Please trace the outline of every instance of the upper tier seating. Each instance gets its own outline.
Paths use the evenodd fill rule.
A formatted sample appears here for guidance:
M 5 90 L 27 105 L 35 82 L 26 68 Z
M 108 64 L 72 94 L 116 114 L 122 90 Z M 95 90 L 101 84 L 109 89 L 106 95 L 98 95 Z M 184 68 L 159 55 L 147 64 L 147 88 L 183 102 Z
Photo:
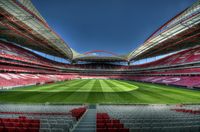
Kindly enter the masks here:
M 10 59 L 14 60 L 28 63 L 32 64 L 37 65 L 48 67 L 65 67 L 65 64 L 56 62 L 42 57 L 34 53 L 20 47 L 14 45 L 10 43 L 0 41 L 0 57 L 3 58 Z
M 178 65 L 182 64 L 191 63 L 200 62 L 200 46 L 199 46 L 197 47 L 196 47 L 182 51 L 163 58 L 156 61 L 154 61 L 152 62 L 139 65 L 134 65 L 129 68 L 133 68 L 131 69 L 135 68 L 143 68 L 156 67 L 165 66 Z
M 32 64 L 45 67 L 48 68 L 67 68 L 84 69 L 126 69 L 129 67 L 125 66 L 116 65 L 106 64 L 80 64 L 72 65 L 60 63 L 53 61 L 50 60 L 42 57 L 38 55 L 20 47 L 14 45 L 10 43 L 0 41 L 0 58 L 1 58 L 13 60 L 23 62 L 27 64 Z M 20 63 L 15 62 L 15 64 L 17 64 L 19 65 Z M 10 63 L 13 64 L 13 61 Z M 24 65 L 22 62 L 21 65 Z M 1 59 L 0 60 L 1 63 Z
M 124 125 L 124 127 L 129 128 L 131 132 L 147 132 L 151 131 L 156 132 L 198 132 L 200 131 L 200 114 L 193 114 L 178 112 L 177 112 L 170 109 L 174 109 L 179 108 L 179 106 L 171 105 L 132 105 L 99 105 L 97 108 L 97 112 L 103 113 L 108 113 L 110 117 L 120 120 Z M 191 105 L 189 106 L 185 106 L 187 107 L 191 107 Z
M 5 65 L 0 64 L 0 71 L 3 72 L 11 72 L 26 73 L 43 73 L 54 74 L 58 74 L 59 72 L 58 71 L 46 70 L 41 69 L 37 68 L 22 67 L 21 65 L 21 67 L 17 66 Z
M 58 63 L 42 57 L 38 55 L 20 47 L 14 45 L 10 43 L 4 42 L 0 42 L 0 58 L 10 59 L 13 60 L 23 62 L 24 62 L 26 66 L 28 64 L 33 64 L 39 66 L 50 68 L 54 68 L 61 69 L 59 68 L 86 69 L 97 69 L 95 70 L 102 69 L 100 70 L 109 69 L 116 69 L 120 70 L 129 69 L 145 68 L 156 67 L 168 66 L 184 64 L 200 62 L 200 46 L 185 50 L 177 53 L 152 62 L 139 65 L 127 66 L 116 65 L 106 64 L 80 64 L 72 65 L 60 63 Z M 16 62 L 17 66 L 18 65 L 20 64 Z M 15 62 L 11 62 L 12 64 Z M 24 65 L 23 63 L 21 64 Z

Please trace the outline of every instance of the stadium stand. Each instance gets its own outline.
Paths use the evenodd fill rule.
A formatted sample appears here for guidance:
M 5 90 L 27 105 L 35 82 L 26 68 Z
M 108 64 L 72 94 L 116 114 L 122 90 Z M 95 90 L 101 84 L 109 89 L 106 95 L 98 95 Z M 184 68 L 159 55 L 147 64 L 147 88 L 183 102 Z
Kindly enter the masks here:
M 129 132 L 129 129 L 125 128 L 124 129 L 124 124 L 119 122 L 121 121 L 119 120 L 109 118 L 111 117 L 106 113 L 97 113 L 96 118 L 97 119 L 96 122 L 96 131 L 99 132 L 118 132 L 116 131 L 125 132 Z
M 149 68 L 154 67 L 152 68 L 158 67 L 173 66 L 187 64 L 198 63 L 200 60 L 200 48 L 199 46 L 195 46 L 197 47 L 193 47 L 182 51 L 180 51 L 176 53 L 163 58 L 156 61 L 150 62 L 151 63 L 146 63 L 141 65 L 137 65 L 131 66 L 132 70 L 134 68 Z
M 117 105 L 99 105 L 96 110 L 100 113 L 104 112 L 105 113 L 109 114 L 109 116 L 118 120 L 124 124 L 124 127 L 129 128 L 130 132 L 140 131 L 143 132 L 150 132 L 148 131 L 159 132 L 161 131 L 166 132 L 170 132 L 172 131 L 181 132 L 185 131 L 186 132 L 192 131 L 190 132 L 199 132 L 200 128 L 199 122 L 200 116 L 199 114 L 191 114 L 179 112 L 174 111 L 173 109 L 180 109 L 180 106 L 168 105 Z M 184 106 L 182 107 L 190 108 L 194 107 L 199 109 L 198 105 L 191 106 L 193 105 L 188 105 L 190 106 Z
M 74 126 L 77 122 L 79 118 L 83 115 L 86 110 L 85 106 L 79 105 L 64 105 L 66 106 L 60 105 L 18 105 L 9 104 L 5 105 L 0 105 L 0 114 L 1 112 L 0 119 L 0 131 L 2 132 L 6 131 L 11 132 L 17 131 L 22 132 L 28 132 L 26 131 L 35 132 L 69 132 Z
M 48 83 L 55 82 L 59 81 L 70 80 L 76 77 L 74 76 L 76 75 L 60 75 L 46 74 L 48 75 L 42 74 L 28 74 L 20 73 L 22 74 L 8 73 L 0 73 L 0 78 L 1 82 L 0 83 L 1 89 L 6 89 L 15 87 L 31 85 L 38 85 Z

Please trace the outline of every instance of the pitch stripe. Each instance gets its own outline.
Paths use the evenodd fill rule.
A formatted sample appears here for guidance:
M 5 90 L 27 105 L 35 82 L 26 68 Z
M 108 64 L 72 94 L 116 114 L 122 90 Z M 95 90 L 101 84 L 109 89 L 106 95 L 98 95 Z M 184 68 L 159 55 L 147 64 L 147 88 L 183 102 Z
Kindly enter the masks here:
M 116 87 L 119 87 L 115 84 L 111 82 L 113 81 L 109 80 L 105 80 L 104 82 L 109 86 L 111 90 L 109 91 L 118 92 L 118 88 Z
M 83 80 L 82 82 L 68 87 L 67 90 L 68 91 L 75 92 L 82 88 L 83 86 L 88 84 L 89 82 L 90 84 L 90 80 Z
M 93 86 L 91 88 L 91 92 L 102 92 L 102 88 L 99 80 L 94 80 Z
M 37 86 L 24 88 L 19 88 L 13 90 L 15 91 L 41 91 L 45 90 L 43 91 L 48 90 L 55 87 L 59 87 L 68 83 L 71 83 L 75 81 L 76 80 L 69 80 L 71 81 L 59 82 L 58 82 L 54 84 L 46 84 L 39 86 L 41 85 Z
M 80 81 L 76 80 L 69 80 L 71 81 L 67 81 L 61 84 L 57 85 L 53 85 L 50 87 L 44 87 L 41 89 L 39 90 L 44 91 L 45 91 L 48 90 L 46 91 L 52 90 L 52 91 L 56 90 L 60 91 L 58 89 L 65 87 L 68 85 L 76 84 L 77 83 L 82 83 Z
M 62 91 L 64 91 L 74 85 L 79 85 L 77 84 L 83 83 L 82 79 L 81 81 L 71 81 L 67 83 L 65 83 L 59 86 L 53 87 L 50 89 L 45 89 L 46 90 L 51 90 L 52 92 L 59 91 L 57 92 Z M 70 85 L 67 85 L 68 84 Z M 43 90 L 44 90 L 44 89 L 43 89 Z
M 113 87 L 111 88 L 116 89 L 116 92 L 123 91 L 129 91 L 133 89 L 128 87 L 127 87 L 117 81 L 113 80 L 111 80 L 113 81 L 109 80 L 110 81 L 112 82 L 109 83 L 113 83 L 112 84 L 117 86 L 118 87 Z
M 105 92 L 114 92 L 112 88 L 112 87 L 109 86 L 106 82 L 106 80 L 100 80 L 101 85 L 102 87 L 102 91 Z
M 122 80 L 114 80 L 112 81 L 122 85 L 128 87 L 126 88 L 131 88 L 131 90 L 134 86 L 135 85 L 128 83 L 130 82 L 126 82 Z
M 89 95 L 90 92 L 77 92 L 80 88 L 81 90 L 81 87 L 86 85 L 92 81 L 90 80 L 86 80 L 80 85 L 72 88 L 73 93 L 72 91 L 71 94 L 64 99 L 69 102 L 69 101 L 74 102 L 86 103 L 87 99 L 88 99 Z
M 54 92 L 67 91 L 71 92 L 72 91 L 76 91 L 74 89 L 77 87 L 79 87 L 86 83 L 87 82 L 89 81 L 87 80 L 81 80 L 75 83 L 71 83 L 73 84 L 66 86 L 68 85 L 64 85 L 61 87 L 54 87 L 54 90 L 49 91 L 52 92 L 50 91 Z
M 88 80 L 79 80 L 76 82 L 68 84 L 70 85 L 65 85 L 62 87 L 59 88 L 65 91 L 69 91 L 75 87 L 79 86 L 78 87 L 81 85 L 81 87 L 83 83 L 84 84 L 86 82 L 88 82 Z
M 108 84 L 112 86 L 116 86 L 114 87 L 110 87 L 112 88 L 114 92 L 122 92 L 120 91 L 124 92 L 127 91 L 125 89 L 127 88 L 122 85 L 118 85 L 118 83 L 111 80 L 108 80 L 107 83 Z
M 95 82 L 95 80 L 89 80 L 89 82 L 88 82 L 84 85 L 78 90 L 76 91 L 79 92 L 91 92 L 93 86 Z

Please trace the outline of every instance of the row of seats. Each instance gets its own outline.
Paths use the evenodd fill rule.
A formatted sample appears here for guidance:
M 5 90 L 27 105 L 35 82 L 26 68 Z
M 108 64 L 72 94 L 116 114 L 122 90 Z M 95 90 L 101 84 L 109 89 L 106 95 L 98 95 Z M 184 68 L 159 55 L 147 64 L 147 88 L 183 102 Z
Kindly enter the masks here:
M 139 81 L 146 82 L 156 83 L 170 85 L 182 86 L 191 88 L 192 87 L 199 88 L 200 86 L 200 80 L 199 76 L 112 76 L 109 78 L 118 79 L 123 79 Z
M 84 107 L 84 112 L 86 109 L 84 106 L 80 105 L 29 105 L 25 105 L 19 104 L 21 105 L 13 104 L 1 104 L 0 107 L 0 132 L 52 132 L 69 132 L 74 126 L 77 122 L 76 118 L 80 116 L 80 112 L 82 112 Z
M 163 58 L 156 61 L 154 61 L 152 62 L 139 65 L 134 65 L 130 67 L 131 69 L 140 68 L 158 67 L 166 66 L 177 65 L 189 63 L 199 62 L 200 60 L 200 46 L 196 47 L 195 47 L 185 50 L 181 51 Z
M 86 111 L 86 108 L 84 107 L 79 107 L 81 108 L 76 108 L 71 110 L 71 112 L 72 116 L 76 118 L 76 120 L 79 120 Z
M 111 117 L 115 119 L 120 120 L 120 122 L 124 124 L 124 127 L 129 128 L 129 132 L 182 132 L 199 132 L 200 130 L 200 114 L 190 114 L 181 112 L 177 112 L 170 109 L 177 109 L 181 107 L 174 105 L 98 105 L 97 108 L 97 112 L 99 113 L 104 112 L 108 113 Z M 191 105 L 187 107 L 191 109 L 192 106 Z
M 14 60 L 16 61 L 25 63 L 39 66 L 43 66 L 47 68 L 63 68 L 68 66 L 66 64 L 53 61 L 40 56 L 32 52 L 25 49 L 12 44 L 12 43 L 0 41 L 0 58 L 6 58 L 4 59 Z
M 29 85 L 44 84 L 50 82 L 54 82 L 66 80 L 70 80 L 76 77 L 76 75 L 70 74 L 63 74 L 59 75 L 49 74 L 25 74 L 15 73 L 17 74 L 11 73 L 0 73 L 0 89 L 2 89 L 16 87 Z
M 0 71 L 5 72 L 10 72 L 25 73 L 36 73 L 51 74 L 59 74 L 59 72 L 58 71 L 46 70 L 41 69 L 37 68 L 32 68 L 26 67 L 18 66 L 4 65 L 0 64 Z
M 193 75 L 191 74 L 196 75 L 200 75 L 200 68 L 195 68 L 187 67 L 189 68 L 175 69 L 168 69 L 170 68 L 159 70 L 155 70 L 151 71 L 153 70 L 140 71 L 136 71 L 132 74 L 139 75 Z
M 17 132 L 15 131 L 22 132 L 29 132 L 27 131 L 34 132 L 39 132 L 40 125 L 40 121 L 38 120 L 28 119 L 25 117 L 21 117 L 17 118 L 0 118 L 0 132 L 5 132 L 3 131 L 8 132 L 6 131 L 11 132 Z
M 97 113 L 96 118 L 96 131 L 99 132 L 129 132 L 129 129 L 125 128 L 124 127 L 123 123 L 120 123 L 120 120 L 112 119 L 110 117 L 107 113 Z
M 37 68 L 46 70 L 57 71 L 58 69 L 59 68 L 52 67 L 48 67 L 39 65 L 35 65 L 27 63 L 19 62 L 20 61 L 11 60 L 0 58 L 0 64 L 18 66 L 26 67 L 30 67 L 36 69 Z
M 180 112 L 194 114 L 200 114 L 200 110 L 186 109 L 170 109 L 173 110 L 177 112 Z

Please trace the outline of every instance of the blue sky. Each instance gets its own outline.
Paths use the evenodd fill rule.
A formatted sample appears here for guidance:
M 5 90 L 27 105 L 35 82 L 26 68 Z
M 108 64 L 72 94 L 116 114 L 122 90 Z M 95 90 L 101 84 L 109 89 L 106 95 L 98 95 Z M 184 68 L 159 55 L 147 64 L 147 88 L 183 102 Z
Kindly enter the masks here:
M 154 31 L 168 20 L 189 6 L 197 0 L 32 0 L 33 3 L 48 23 L 68 44 L 72 48 L 81 53 L 93 50 L 104 50 L 113 52 L 117 54 L 125 54 L 131 51 L 137 47 Z

